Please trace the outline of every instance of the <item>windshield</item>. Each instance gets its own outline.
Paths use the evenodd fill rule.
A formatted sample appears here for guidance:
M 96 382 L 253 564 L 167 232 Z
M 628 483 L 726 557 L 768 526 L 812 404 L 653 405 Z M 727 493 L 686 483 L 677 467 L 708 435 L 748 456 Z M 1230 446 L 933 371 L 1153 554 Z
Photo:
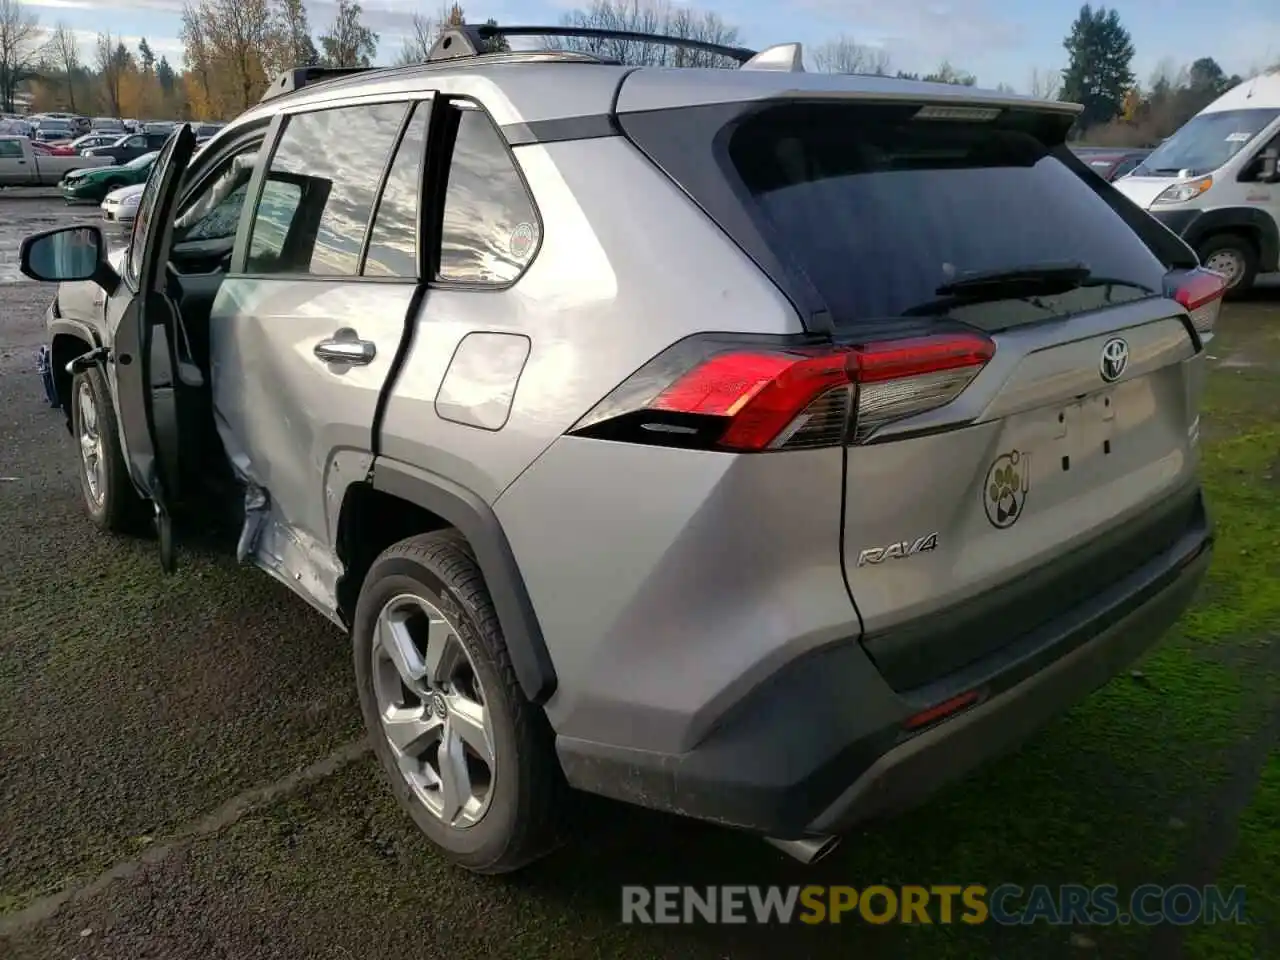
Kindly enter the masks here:
M 135 170 L 148 168 L 155 161 L 158 151 L 143 155 L 123 165 L 125 168 Z
M 1199 176 L 1216 170 L 1233 157 L 1280 115 L 1280 109 L 1270 108 L 1203 113 L 1194 117 L 1150 154 L 1139 168 L 1134 171 L 1134 175 L 1175 176 L 1186 169 L 1189 176 Z

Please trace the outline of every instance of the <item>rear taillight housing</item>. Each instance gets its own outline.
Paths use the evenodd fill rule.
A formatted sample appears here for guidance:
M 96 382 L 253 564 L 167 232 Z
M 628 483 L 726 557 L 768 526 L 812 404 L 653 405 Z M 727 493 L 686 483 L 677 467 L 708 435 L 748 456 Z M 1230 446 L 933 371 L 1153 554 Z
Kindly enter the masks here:
M 605 398 L 569 432 L 578 436 L 745 453 L 862 443 L 888 423 L 938 408 L 957 398 L 995 353 L 994 342 L 980 333 L 957 332 L 851 345 L 781 346 L 748 340 L 698 336 L 680 342 L 642 368 Z
M 1167 294 L 1186 309 L 1193 326 L 1201 335 L 1211 334 L 1215 326 L 1227 287 L 1227 281 L 1219 273 L 1200 268 L 1170 274 L 1167 280 Z

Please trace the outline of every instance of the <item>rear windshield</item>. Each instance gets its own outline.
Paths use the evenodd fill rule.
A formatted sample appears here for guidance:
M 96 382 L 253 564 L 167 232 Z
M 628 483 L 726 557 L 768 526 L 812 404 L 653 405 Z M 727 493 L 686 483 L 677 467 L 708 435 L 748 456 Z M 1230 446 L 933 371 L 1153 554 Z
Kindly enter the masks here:
M 1036 134 L 1035 124 L 915 119 L 919 106 L 793 104 L 765 109 L 739 124 L 727 140 L 728 157 L 779 251 L 803 271 L 829 305 L 839 325 L 921 311 L 939 300 L 939 287 L 970 273 L 996 272 L 1039 264 L 1076 262 L 1088 267 L 1100 282 L 1055 298 L 1020 299 L 1029 314 L 1014 321 L 1061 316 L 1159 292 L 1165 267 L 1091 185 L 1063 163 L 1069 149 L 1060 144 L 1049 150 Z

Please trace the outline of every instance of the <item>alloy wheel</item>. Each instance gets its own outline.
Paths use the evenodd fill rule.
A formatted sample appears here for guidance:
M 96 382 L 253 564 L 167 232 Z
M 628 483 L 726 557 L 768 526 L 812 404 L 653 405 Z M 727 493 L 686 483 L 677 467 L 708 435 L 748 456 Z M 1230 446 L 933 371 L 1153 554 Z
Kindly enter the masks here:
M 381 727 L 395 757 L 401 774 L 422 805 L 443 823 L 463 830 L 479 822 L 488 810 L 496 779 L 494 739 L 484 691 L 473 661 L 458 637 L 457 627 L 434 602 L 418 595 L 402 594 L 389 601 L 378 615 L 372 647 L 372 678 Z
M 78 387 L 76 400 L 79 416 L 79 430 L 78 437 L 87 492 L 94 506 L 101 506 L 105 493 L 105 470 L 102 439 L 99 430 L 96 404 L 89 383 L 82 381 Z

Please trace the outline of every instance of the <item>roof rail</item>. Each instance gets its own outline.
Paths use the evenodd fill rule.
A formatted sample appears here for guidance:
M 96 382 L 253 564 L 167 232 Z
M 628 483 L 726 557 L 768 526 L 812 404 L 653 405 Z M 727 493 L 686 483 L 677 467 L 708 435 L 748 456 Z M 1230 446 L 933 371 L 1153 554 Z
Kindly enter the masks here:
M 321 81 L 361 72 L 376 68 L 366 67 L 343 68 L 319 66 L 303 66 L 287 70 L 280 74 L 265 91 L 259 102 L 263 103 Z
M 740 64 L 745 64 L 757 55 L 755 50 L 686 38 L 632 31 L 566 26 L 507 26 L 491 24 L 462 24 L 446 28 L 432 47 L 427 58 L 428 62 L 474 56 L 489 52 L 489 40 L 511 36 L 556 37 L 644 42 L 694 49 L 730 58 Z

